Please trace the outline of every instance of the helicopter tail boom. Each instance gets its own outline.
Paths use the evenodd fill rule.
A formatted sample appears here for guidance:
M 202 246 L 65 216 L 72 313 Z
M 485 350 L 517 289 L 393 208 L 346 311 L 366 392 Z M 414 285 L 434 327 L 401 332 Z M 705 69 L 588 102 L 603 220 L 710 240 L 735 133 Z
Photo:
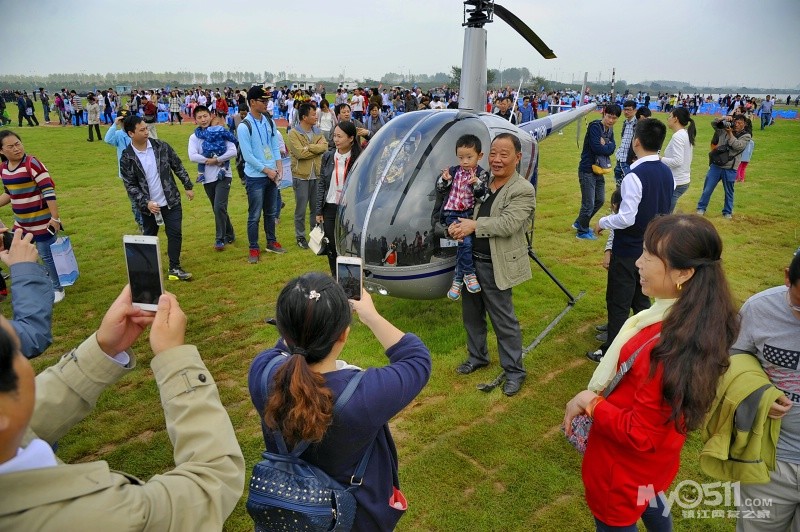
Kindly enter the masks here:
M 569 111 L 554 114 L 528 122 L 523 123 L 519 127 L 534 137 L 537 141 L 541 141 L 549 136 L 553 133 L 562 129 L 568 125 L 578 120 L 596 109 L 597 105 L 593 103 L 585 105 L 579 106 Z

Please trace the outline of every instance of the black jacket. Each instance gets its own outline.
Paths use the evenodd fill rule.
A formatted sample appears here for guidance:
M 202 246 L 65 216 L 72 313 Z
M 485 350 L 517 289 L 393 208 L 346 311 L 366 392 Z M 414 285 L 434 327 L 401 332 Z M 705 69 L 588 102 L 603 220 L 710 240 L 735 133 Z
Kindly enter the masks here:
M 192 190 L 193 184 L 179 157 L 172 147 L 165 142 L 153 139 L 149 139 L 155 154 L 158 170 L 167 204 L 171 209 L 181 204 L 180 192 L 173 176 L 173 172 L 183 183 L 185 190 Z M 123 150 L 120 160 L 120 171 L 128 194 L 143 213 L 150 214 L 147 204 L 151 199 L 148 185 L 144 170 L 131 144 Z

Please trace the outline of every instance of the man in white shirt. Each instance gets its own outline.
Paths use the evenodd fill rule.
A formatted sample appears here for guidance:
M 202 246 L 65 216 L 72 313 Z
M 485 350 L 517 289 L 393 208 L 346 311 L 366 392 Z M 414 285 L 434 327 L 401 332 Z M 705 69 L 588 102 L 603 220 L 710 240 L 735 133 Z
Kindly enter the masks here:
M 360 121 L 363 120 L 365 104 L 365 99 L 362 93 L 362 89 L 357 87 L 354 91 L 354 94 L 351 100 L 351 107 L 353 118 Z

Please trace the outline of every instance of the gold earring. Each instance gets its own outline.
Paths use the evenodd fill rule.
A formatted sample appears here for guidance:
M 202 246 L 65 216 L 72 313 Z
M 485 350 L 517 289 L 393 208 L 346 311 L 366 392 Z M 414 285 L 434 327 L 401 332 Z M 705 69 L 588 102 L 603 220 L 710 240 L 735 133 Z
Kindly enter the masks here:
M 680 283 L 677 283 L 677 290 L 680 292 L 682 289 L 682 283 L 678 282 Z

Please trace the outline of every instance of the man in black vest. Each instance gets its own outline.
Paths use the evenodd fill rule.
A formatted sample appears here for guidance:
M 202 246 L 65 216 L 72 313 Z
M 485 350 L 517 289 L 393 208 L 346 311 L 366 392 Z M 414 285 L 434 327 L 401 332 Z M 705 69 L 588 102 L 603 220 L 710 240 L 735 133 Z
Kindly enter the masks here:
M 629 316 L 631 308 L 635 314 L 650 307 L 650 299 L 642 293 L 636 261 L 643 252 L 643 236 L 648 223 L 656 216 L 669 213 L 673 191 L 675 186 L 671 170 L 660 160 L 658 155 L 666 136 L 666 126 L 657 119 L 644 119 L 637 122 L 632 143 L 637 159 L 630 167 L 630 171 L 623 179 L 621 185 L 622 199 L 618 213 L 601 218 L 595 230 L 598 235 L 605 229 L 614 229 L 614 235 L 611 258 L 608 270 L 606 297 L 608 320 L 608 338 L 597 351 L 588 352 L 587 357 L 594 361 L 599 362 Z

